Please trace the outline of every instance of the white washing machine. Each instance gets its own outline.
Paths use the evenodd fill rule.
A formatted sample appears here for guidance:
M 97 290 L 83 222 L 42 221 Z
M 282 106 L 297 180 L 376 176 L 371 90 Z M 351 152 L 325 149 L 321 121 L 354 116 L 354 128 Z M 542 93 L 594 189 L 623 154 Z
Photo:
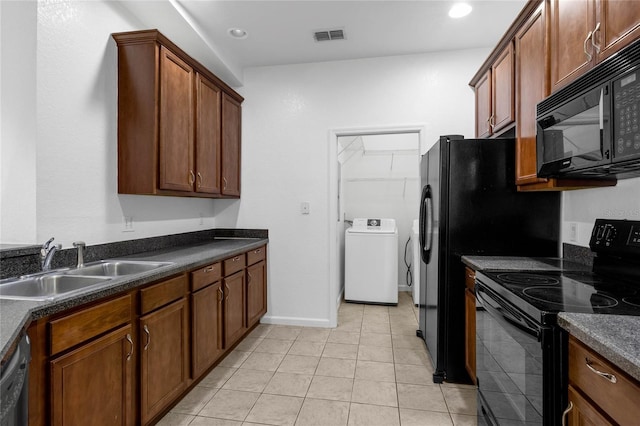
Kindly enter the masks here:
M 397 304 L 398 298 L 398 231 L 394 219 L 355 218 L 352 226 L 345 231 L 345 301 L 390 304 Z

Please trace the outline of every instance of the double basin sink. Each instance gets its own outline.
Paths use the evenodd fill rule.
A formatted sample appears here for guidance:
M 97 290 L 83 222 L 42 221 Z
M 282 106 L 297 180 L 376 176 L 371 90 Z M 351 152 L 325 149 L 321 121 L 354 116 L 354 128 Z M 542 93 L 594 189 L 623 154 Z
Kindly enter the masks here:
M 52 300 L 92 287 L 120 277 L 138 274 L 154 270 L 158 268 L 173 264 L 169 262 L 141 261 L 125 260 L 106 260 L 87 264 L 79 268 L 67 269 L 62 269 L 15 278 L 0 280 L 0 299 L 43 301 Z

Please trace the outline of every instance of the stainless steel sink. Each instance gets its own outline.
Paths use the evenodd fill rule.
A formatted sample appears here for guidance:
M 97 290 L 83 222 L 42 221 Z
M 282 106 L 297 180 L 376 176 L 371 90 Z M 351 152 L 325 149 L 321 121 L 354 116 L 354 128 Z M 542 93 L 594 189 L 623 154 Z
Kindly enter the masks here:
M 117 260 L 112 260 L 110 261 L 103 261 L 86 265 L 82 267 L 68 271 L 66 274 L 74 276 L 78 275 L 85 276 L 94 276 L 113 277 L 131 275 L 150 271 L 173 263 L 167 262 L 141 261 Z
M 67 294 L 85 289 L 90 286 L 107 281 L 112 278 L 107 277 L 87 276 L 76 276 L 59 273 L 46 274 L 46 275 L 26 277 L 14 279 L 7 279 L 0 281 L 0 299 L 28 300 L 41 301 L 48 300 L 52 300 Z

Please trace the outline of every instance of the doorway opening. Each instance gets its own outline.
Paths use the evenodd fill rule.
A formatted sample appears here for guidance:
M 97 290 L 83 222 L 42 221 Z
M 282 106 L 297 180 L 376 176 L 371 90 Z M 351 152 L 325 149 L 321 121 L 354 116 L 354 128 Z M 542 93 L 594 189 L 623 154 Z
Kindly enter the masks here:
M 414 220 L 418 219 L 420 190 L 419 165 L 424 132 L 424 126 L 412 126 L 383 129 L 356 129 L 331 132 L 330 148 L 330 229 L 335 238 L 330 239 L 331 275 L 333 279 L 330 304 L 336 311 L 330 318 L 337 318 L 337 309 L 344 293 L 344 272 L 345 232 L 355 218 L 394 218 L 398 229 L 398 291 L 412 291 L 414 283 L 412 232 Z

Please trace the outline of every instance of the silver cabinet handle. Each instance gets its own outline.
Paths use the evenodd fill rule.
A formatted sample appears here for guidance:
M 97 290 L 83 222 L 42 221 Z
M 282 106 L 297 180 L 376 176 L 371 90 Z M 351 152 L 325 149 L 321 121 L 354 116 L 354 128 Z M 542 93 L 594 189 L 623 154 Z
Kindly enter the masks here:
M 150 343 L 150 333 L 148 328 L 147 325 L 144 325 L 143 329 L 147 335 L 147 340 L 145 345 L 144 348 L 145 352 L 148 348 Z
M 195 175 L 193 171 L 191 169 L 189 172 L 189 178 L 188 180 L 190 185 L 194 185 L 193 184 L 195 181 Z
M 214 267 L 212 266 L 205 268 L 204 271 L 206 273 L 212 272 L 214 269 Z
M 567 407 L 564 411 L 562 415 L 562 426 L 566 426 L 566 420 L 569 413 L 573 408 L 573 404 L 570 400 Z
M 223 190 L 226 190 L 227 188 L 227 181 L 225 177 L 223 177 Z
M 256 254 L 261 252 L 261 249 L 256 249 L 255 252 Z
M 239 256 L 236 256 L 233 260 L 234 262 L 239 261 L 240 257 L 239 259 Z
M 199 189 L 202 185 L 203 177 L 202 179 L 202 175 L 199 171 L 197 174 L 197 186 Z
M 249 272 L 248 275 L 248 279 L 247 284 L 250 285 L 252 278 L 251 274 Z
M 592 56 L 587 50 L 587 43 L 592 37 L 593 32 L 591 31 L 590 31 L 585 39 L 583 43 L 583 50 L 588 59 L 588 63 L 589 62 L 592 60 Z
M 220 302 L 222 302 L 224 298 L 224 294 L 221 288 L 220 287 L 217 289 L 218 295 L 219 297 L 217 301 Z
M 125 339 L 129 342 L 131 346 L 130 351 L 127 355 L 127 360 L 128 362 L 131 358 L 134 352 L 134 346 L 131 335 L 128 333 L 127 332 Z
M 592 366 L 592 362 L 589 358 L 585 358 L 586 366 L 594 373 L 608 380 L 612 383 L 617 383 L 617 379 L 615 375 L 608 373 L 603 372 L 596 369 Z
M 601 22 L 598 22 L 592 33 L 591 38 L 591 43 L 594 47 L 596 49 L 596 53 L 600 53 L 601 49 L 601 47 L 597 44 L 595 42 L 595 38 L 596 34 L 600 29 Z
M 229 295 L 230 291 L 228 286 L 225 282 L 225 301 L 228 301 L 229 297 Z

